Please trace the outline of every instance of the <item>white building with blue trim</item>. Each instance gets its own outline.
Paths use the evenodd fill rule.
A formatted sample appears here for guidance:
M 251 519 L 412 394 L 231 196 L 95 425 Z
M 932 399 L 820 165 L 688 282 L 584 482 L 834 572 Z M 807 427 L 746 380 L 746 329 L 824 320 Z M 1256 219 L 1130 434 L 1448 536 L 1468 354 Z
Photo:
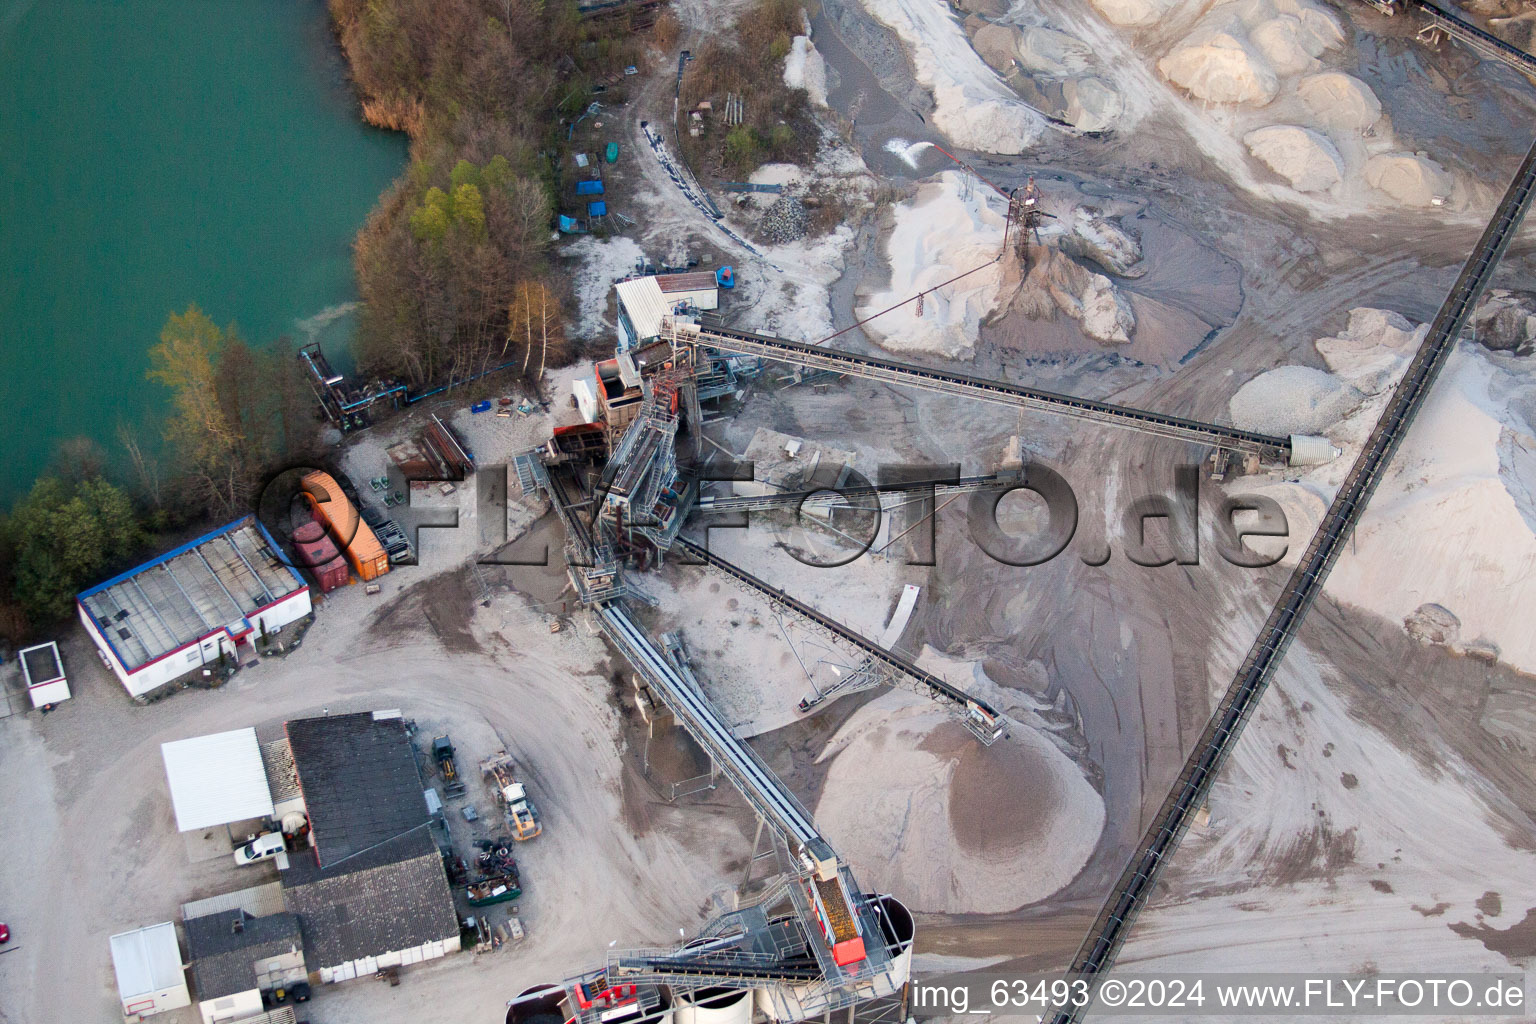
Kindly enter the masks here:
M 238 662 L 250 654 L 254 637 L 275 631 L 310 614 L 312 608 L 308 586 L 264 527 L 250 515 L 179 547 L 77 595 L 77 609 L 81 620 L 106 662 L 131 696 L 138 697 L 219 661 L 221 654 Z

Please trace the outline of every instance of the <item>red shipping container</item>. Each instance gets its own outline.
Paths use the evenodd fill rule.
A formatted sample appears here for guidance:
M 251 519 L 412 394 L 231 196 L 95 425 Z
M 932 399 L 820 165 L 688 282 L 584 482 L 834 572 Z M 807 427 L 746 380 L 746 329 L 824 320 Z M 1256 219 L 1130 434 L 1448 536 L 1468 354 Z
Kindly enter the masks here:
M 292 540 L 298 565 L 313 575 L 323 594 L 348 584 L 351 575 L 348 565 L 321 524 L 312 520 L 294 530 Z

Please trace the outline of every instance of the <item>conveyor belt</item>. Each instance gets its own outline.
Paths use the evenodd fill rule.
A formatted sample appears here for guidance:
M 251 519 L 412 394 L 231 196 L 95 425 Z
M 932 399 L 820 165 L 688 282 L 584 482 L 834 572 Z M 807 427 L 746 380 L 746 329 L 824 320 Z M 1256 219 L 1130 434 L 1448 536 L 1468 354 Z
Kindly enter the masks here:
M 912 678 L 931 699 L 951 705 L 957 711 L 977 722 L 985 730 L 990 742 L 1001 736 L 1005 728 L 1003 717 L 986 702 L 969 694 L 884 648 L 690 540 L 680 537 L 677 543 L 694 555 L 743 584 L 825 628 L 853 645 L 870 657 Z
M 1536 77 L 1536 57 L 1512 45 L 1465 19 L 1458 14 L 1429 0 L 1408 0 L 1409 4 L 1423 13 L 1438 28 L 1464 44 L 1527 75 Z
M 1111 967 L 1138 913 L 1145 904 L 1162 869 L 1186 831 L 1191 815 L 1204 803 L 1212 783 L 1340 553 L 1355 524 L 1414 419 L 1530 205 L 1536 185 L 1536 147 L 1534 143 L 1436 317 L 1426 337 L 1326 513 L 1318 529 L 1171 790 L 1074 959 L 1072 970 L 1090 979 Z M 1054 1024 L 1069 1024 L 1083 1014 L 1081 1008 L 1055 1016 Z
M 929 486 L 933 487 L 936 497 L 1011 486 L 1022 478 L 989 475 L 962 478 L 953 482 L 905 483 L 890 486 L 870 485 L 851 486 L 833 489 L 826 488 L 810 491 L 781 492 L 761 495 L 700 496 L 695 506 L 698 511 L 717 513 L 759 510 L 804 506 L 814 508 L 828 507 L 850 498 L 910 491 Z
M 777 777 L 751 750 L 741 743 L 718 716 L 710 703 L 689 685 L 622 607 L 614 603 L 597 609 L 603 630 L 677 717 L 679 721 L 766 821 L 780 832 L 792 848 L 803 847 L 819 857 L 831 856 L 831 849 L 817 829 L 811 817 Z
M 569 467 L 551 467 L 547 473 L 551 502 L 567 531 L 568 538 L 577 545 L 582 553 L 590 559 L 593 552 L 593 544 L 590 529 L 582 520 L 575 507 L 580 503 L 580 492 Z
M 715 323 L 700 324 L 678 323 L 675 327 L 677 341 L 796 364 L 1012 406 L 1048 411 L 1234 451 L 1253 452 L 1269 460 L 1286 461 L 1292 445 L 1289 439 L 1065 395 L 886 359 L 859 355 L 721 326 Z
M 697 978 L 713 978 L 729 982 L 742 980 L 814 982 L 824 977 L 823 972 L 813 960 L 810 964 L 749 965 L 727 962 L 712 962 L 704 958 L 685 959 L 659 958 L 627 958 L 618 960 L 616 965 L 619 975 L 638 973 L 676 975 Z

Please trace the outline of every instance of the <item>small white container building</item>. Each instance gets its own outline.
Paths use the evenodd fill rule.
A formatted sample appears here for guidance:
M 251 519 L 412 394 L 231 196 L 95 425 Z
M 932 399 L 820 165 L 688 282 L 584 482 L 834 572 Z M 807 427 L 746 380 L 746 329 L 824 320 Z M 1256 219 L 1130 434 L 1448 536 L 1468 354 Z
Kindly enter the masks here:
M 174 923 L 166 922 L 111 936 L 110 946 L 123 1015 L 130 1021 L 137 1021 L 156 1014 L 192 1005 Z
M 108 666 L 134 698 L 219 661 L 221 655 L 238 660 L 247 655 L 256 635 L 272 632 L 311 613 L 309 588 L 255 516 L 247 516 L 77 595 L 78 615 Z
M 57 644 L 52 641 L 21 650 L 19 656 L 32 707 L 37 708 L 58 703 L 71 697 Z
M 713 274 L 708 272 L 643 276 L 620 282 L 616 287 L 618 301 L 619 353 L 641 347 L 660 336 L 663 319 L 680 309 L 715 310 L 718 306 L 718 288 Z

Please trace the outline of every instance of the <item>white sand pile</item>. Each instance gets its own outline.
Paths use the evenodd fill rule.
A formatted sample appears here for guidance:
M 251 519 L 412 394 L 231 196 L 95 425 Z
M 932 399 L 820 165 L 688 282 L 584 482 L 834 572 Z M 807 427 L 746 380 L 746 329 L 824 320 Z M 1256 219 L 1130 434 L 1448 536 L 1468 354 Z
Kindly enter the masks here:
M 1045 27 L 1029 26 L 1020 31 L 1016 46 L 1016 57 L 1027 70 L 1037 73 L 1063 77 L 1082 73 L 1088 69 L 1091 50 L 1085 42 L 1070 34 Z
M 1328 50 L 1342 44 L 1344 40 L 1343 30 L 1336 16 L 1306 2 L 1271 2 L 1267 0 L 1238 0 L 1245 23 L 1250 26 L 1250 37 L 1276 72 L 1287 75 L 1296 74 L 1311 68 L 1316 58 Z
M 809 36 L 800 35 L 793 38 L 790 53 L 786 56 L 783 78 L 787 87 L 805 90 L 812 105 L 827 107 L 827 82 L 825 62 Z
M 1385 616 L 1425 641 L 1501 659 L 1524 672 L 1536 671 L 1536 631 L 1529 630 L 1525 611 L 1536 599 L 1536 456 L 1536 437 L 1520 411 L 1536 402 L 1536 385 L 1495 365 L 1477 347 L 1465 342 L 1455 351 L 1355 531 L 1354 542 L 1330 576 L 1326 588 L 1334 597 Z M 1347 329 L 1338 337 L 1318 339 L 1317 349 L 1338 376 L 1325 375 L 1360 404 L 1330 436 L 1358 450 L 1427 329 L 1387 310 L 1352 309 Z M 1307 472 L 1299 481 L 1258 488 L 1281 503 L 1292 527 L 1287 560 L 1294 561 L 1339 483 L 1345 460 Z M 1232 400 L 1234 421 L 1250 426 L 1238 412 L 1245 393 L 1281 371 L 1321 372 L 1289 366 L 1251 380 Z M 1314 423 L 1313 432 L 1325 432 L 1327 423 Z
M 1275 74 L 1235 20 L 1224 26 L 1212 23 L 1200 25 L 1174 49 L 1158 62 L 1158 68 L 1166 78 L 1189 91 L 1198 98 L 1212 102 L 1237 103 L 1252 102 L 1263 105 L 1273 100 L 1280 85 Z
M 1330 140 L 1315 131 L 1294 125 L 1272 125 L 1249 132 L 1242 138 L 1251 153 L 1276 173 L 1286 178 L 1297 191 L 1310 192 L 1326 190 L 1343 179 L 1343 161 L 1337 149 Z
M 1328 71 L 1306 76 L 1297 83 L 1297 94 L 1309 111 L 1323 126 L 1335 131 L 1362 132 L 1376 123 L 1381 117 L 1382 109 L 1379 100 L 1369 86 L 1357 78 L 1341 72 Z
M 1417 207 L 1430 207 L 1436 197 L 1448 197 L 1452 186 L 1451 178 L 1439 164 L 1420 154 L 1402 153 L 1384 153 L 1372 157 L 1366 162 L 1364 173 L 1368 184 L 1406 206 Z
M 1511 390 L 1524 390 L 1529 401 L 1529 384 L 1496 367 L 1474 347 L 1463 345 L 1454 353 L 1355 532 L 1355 543 L 1331 574 L 1326 588 L 1337 598 L 1424 630 L 1423 604 L 1439 604 L 1459 621 L 1459 633 L 1445 641 L 1460 647 L 1497 648 L 1500 659 L 1525 672 L 1536 671 L 1536 631 L 1530 630 L 1528 610 L 1536 600 L 1536 459 L 1536 436 L 1509 399 Z
M 1309 69 L 1323 52 L 1343 43 L 1343 30 L 1336 17 L 1306 0 L 1239 0 L 1214 7 L 1179 44 L 1157 63 L 1165 77 L 1200 98 L 1211 102 L 1268 104 L 1279 91 L 1279 75 L 1290 75 Z
M 862 319 L 976 267 L 985 268 L 925 295 L 921 317 L 911 303 L 866 325 L 866 333 L 890 350 L 935 352 L 955 359 L 971 357 L 981 321 L 996 309 L 1001 300 L 1002 264 L 993 262 L 1002 244 L 1005 222 L 1003 203 L 990 188 L 972 183 L 970 198 L 962 197 L 964 173 L 948 170 L 920 187 L 914 200 L 893 207 L 894 225 L 885 248 L 892 269 L 889 285 L 865 298 L 855 313 Z
M 864 0 L 865 7 L 875 18 L 896 32 L 908 49 L 917 81 L 932 92 L 935 103 L 933 122 L 958 147 L 1011 156 L 1021 153 L 1037 139 L 1045 124 L 1044 117 L 1020 101 L 1016 95 L 979 56 L 946 5 L 930 0 Z
M 1306 366 L 1290 365 L 1264 372 L 1245 383 L 1230 399 L 1230 410 L 1233 421 L 1239 428 L 1273 434 L 1324 434 L 1358 405 L 1362 397 L 1357 390 L 1325 371 Z
M 1394 311 L 1362 307 L 1351 310 L 1346 330 L 1340 336 L 1317 339 L 1316 347 L 1330 369 L 1363 395 L 1376 396 L 1395 384 L 1429 329 L 1427 325 L 1416 326 Z
M 1109 128 L 1119 121 L 1124 112 L 1123 98 L 1110 84 L 1099 78 L 1090 76 L 1069 80 L 1063 86 L 1063 96 L 1067 105 L 1065 113 L 1066 120 L 1081 131 L 1101 131 Z
M 1115 25 L 1123 27 L 1141 27 L 1155 24 L 1170 10 L 1176 5 L 1177 0 L 1092 0 L 1094 6 L 1106 20 Z
M 821 757 L 832 761 L 815 815 L 837 851 L 859 867 L 861 881 L 879 891 L 897 891 L 915 911 L 956 913 L 1001 912 L 1043 899 L 1066 885 L 1086 862 L 1105 823 L 1103 801 L 1075 763 L 1035 730 L 1015 724 L 1009 737 L 986 748 L 942 711 L 912 695 L 895 690 L 860 709 L 838 732 Z

